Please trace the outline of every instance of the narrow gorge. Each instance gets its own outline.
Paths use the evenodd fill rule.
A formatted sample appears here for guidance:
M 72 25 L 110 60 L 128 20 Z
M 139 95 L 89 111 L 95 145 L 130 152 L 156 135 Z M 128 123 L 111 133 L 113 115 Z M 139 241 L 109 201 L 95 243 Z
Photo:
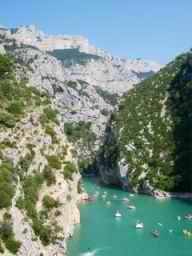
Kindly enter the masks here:
M 114 57 L 104 50 L 96 48 L 86 38 L 78 36 L 57 36 L 47 35 L 33 26 L 24 26 L 10 29 L 4 27 L 0 28 L 0 187 L 1 198 L 0 203 L 0 255 L 37 256 L 67 255 L 67 240 L 73 236 L 75 226 L 80 223 L 80 213 L 79 208 L 82 201 L 88 199 L 88 195 L 81 185 L 82 176 L 97 176 L 102 184 L 119 188 L 126 191 L 154 195 L 157 191 L 178 192 L 192 192 L 191 155 L 191 122 L 192 58 L 191 52 L 181 55 L 165 67 L 157 63 L 140 59 L 126 59 Z

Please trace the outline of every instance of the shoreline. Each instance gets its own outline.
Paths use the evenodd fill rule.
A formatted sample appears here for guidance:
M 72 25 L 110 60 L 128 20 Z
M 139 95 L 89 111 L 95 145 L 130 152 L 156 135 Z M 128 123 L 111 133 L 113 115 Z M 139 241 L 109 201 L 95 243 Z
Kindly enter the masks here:
M 192 193 L 187 192 L 181 193 L 183 192 L 172 192 L 158 191 L 154 191 L 152 195 L 153 196 L 157 199 L 174 199 L 172 198 L 179 199 L 185 199 L 192 200 Z
M 147 193 L 144 191 L 141 193 L 135 193 L 136 194 L 143 194 L 148 195 L 160 200 L 167 199 L 183 199 L 192 200 L 192 193 L 188 192 L 168 192 L 161 190 L 154 190 L 149 193 Z M 93 182 L 100 186 L 105 187 L 113 187 L 109 185 L 109 186 L 104 184 L 100 181 L 99 177 L 95 176 L 88 177 L 84 176 L 86 177 L 82 177 L 82 179 L 88 179 Z M 122 190 L 122 188 L 117 186 L 118 187 L 114 186 L 118 189 Z M 129 193 L 133 193 L 135 192 L 130 191 L 126 191 Z

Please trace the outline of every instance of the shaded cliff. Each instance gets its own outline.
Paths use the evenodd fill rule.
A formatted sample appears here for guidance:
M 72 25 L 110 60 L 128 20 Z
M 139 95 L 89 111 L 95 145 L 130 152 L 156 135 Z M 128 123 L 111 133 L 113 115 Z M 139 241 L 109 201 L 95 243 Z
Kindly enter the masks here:
M 192 165 L 191 161 L 192 153 L 192 113 L 191 115 L 192 107 L 192 53 L 190 52 L 180 56 L 164 68 L 157 74 L 139 84 L 133 89 L 128 92 L 122 99 L 117 110 L 112 117 L 109 126 L 106 130 L 104 144 L 99 154 L 97 164 L 103 181 L 108 184 L 112 183 L 121 184 L 131 190 L 151 193 L 155 189 L 159 189 L 169 191 L 192 191 Z

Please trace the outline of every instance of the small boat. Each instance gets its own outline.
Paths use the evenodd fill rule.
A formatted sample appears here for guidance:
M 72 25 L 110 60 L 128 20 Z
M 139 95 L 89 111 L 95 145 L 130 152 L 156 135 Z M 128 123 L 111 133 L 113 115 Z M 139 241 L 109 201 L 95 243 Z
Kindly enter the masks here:
M 116 199 L 117 199 L 117 195 L 113 195 L 113 198 Z
M 158 230 L 154 230 L 151 232 L 154 237 L 158 238 L 160 235 L 160 231 Z
M 121 200 L 126 203 L 130 201 L 129 200 L 127 197 L 125 197 Z
M 177 216 L 177 220 L 180 221 L 181 221 L 181 216 Z
M 186 217 L 185 218 L 186 220 L 190 220 L 191 222 L 192 218 L 192 214 L 188 214 L 184 216 Z
M 117 218 L 123 217 L 122 216 L 122 214 L 118 211 L 116 211 L 115 216 Z
M 157 223 L 159 226 L 163 226 L 163 224 L 159 222 Z
M 128 205 L 128 207 L 127 205 L 128 209 L 135 210 L 136 208 L 136 206 L 132 205 Z
M 104 194 L 101 196 L 103 200 L 104 199 L 106 198 L 106 194 Z
M 111 201 L 107 201 L 106 203 L 108 207 L 109 206 L 111 205 Z
M 130 197 L 134 197 L 135 195 L 134 194 L 130 194 Z
M 144 227 L 144 223 L 142 222 L 137 221 L 136 225 L 136 229 L 143 229 Z

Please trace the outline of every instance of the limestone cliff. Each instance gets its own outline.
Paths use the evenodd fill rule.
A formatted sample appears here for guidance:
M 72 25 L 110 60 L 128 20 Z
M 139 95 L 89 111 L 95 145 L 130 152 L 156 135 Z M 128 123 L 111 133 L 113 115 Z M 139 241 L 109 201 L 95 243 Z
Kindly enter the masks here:
M 13 60 L 5 56 L 0 56 L 0 97 L 1 101 L 0 118 L 0 191 L 1 195 L 0 204 L 0 249 L 1 255 L 43 255 L 52 255 L 57 252 L 60 255 L 64 255 L 66 251 L 66 239 L 73 234 L 74 225 L 80 222 L 80 217 L 78 208 L 78 204 L 80 200 L 79 188 L 80 176 L 77 169 L 77 159 L 72 155 L 73 145 L 68 141 L 64 132 L 64 126 L 58 111 L 46 96 L 40 93 L 32 87 L 27 87 L 24 81 L 16 79 L 13 71 L 21 70 L 22 66 Z

